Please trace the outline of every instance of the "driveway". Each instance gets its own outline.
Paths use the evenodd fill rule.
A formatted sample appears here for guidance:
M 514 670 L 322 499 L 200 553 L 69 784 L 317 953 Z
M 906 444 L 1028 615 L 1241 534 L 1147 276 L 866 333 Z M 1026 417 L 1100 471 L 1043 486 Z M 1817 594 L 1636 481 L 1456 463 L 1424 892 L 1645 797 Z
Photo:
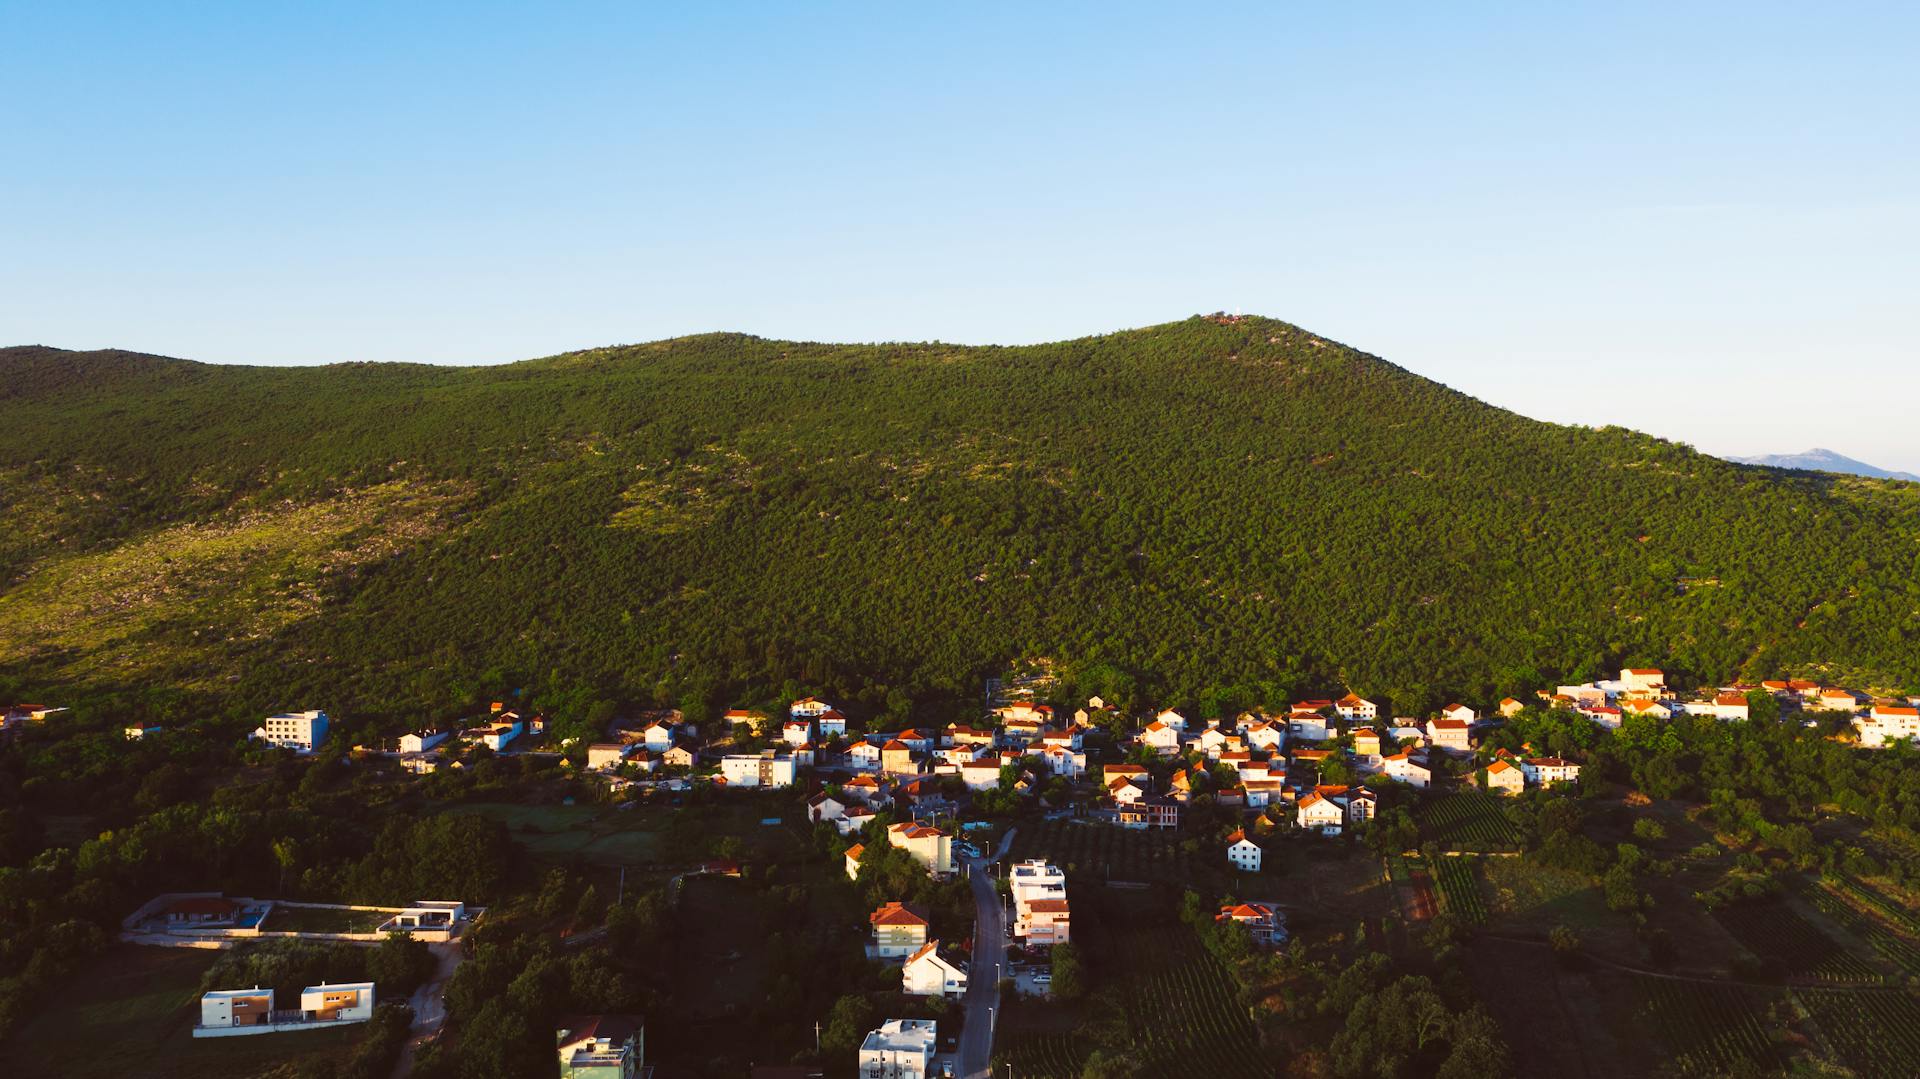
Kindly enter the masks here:
M 1014 835 L 1010 829 L 996 850 L 980 859 L 965 859 L 976 904 L 974 950 L 969 969 L 969 987 L 965 998 L 966 1021 L 958 1049 L 956 1073 L 963 1079 L 988 1079 L 994 1028 L 999 1004 L 999 980 L 1008 970 L 1006 959 L 1005 914 L 990 868 L 1005 855 Z
M 414 1054 L 418 1048 L 438 1035 L 446 1017 L 444 995 L 450 980 L 464 958 L 463 941 L 457 939 L 429 945 L 437 960 L 436 970 L 428 982 L 419 987 L 409 999 L 414 1016 L 409 1036 L 396 1061 L 393 1076 L 398 1079 L 407 1075 L 411 1068 Z

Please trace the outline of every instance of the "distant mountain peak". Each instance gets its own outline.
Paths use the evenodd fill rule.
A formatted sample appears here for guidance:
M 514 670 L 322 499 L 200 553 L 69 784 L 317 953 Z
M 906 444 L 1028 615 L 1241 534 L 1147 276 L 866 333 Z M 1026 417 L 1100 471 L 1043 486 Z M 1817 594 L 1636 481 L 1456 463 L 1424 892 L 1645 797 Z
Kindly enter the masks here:
M 1736 463 L 1778 468 L 1829 472 L 1849 475 L 1920 482 L 1920 475 L 1883 469 L 1848 457 L 1830 449 L 1817 447 L 1801 453 L 1728 458 Z

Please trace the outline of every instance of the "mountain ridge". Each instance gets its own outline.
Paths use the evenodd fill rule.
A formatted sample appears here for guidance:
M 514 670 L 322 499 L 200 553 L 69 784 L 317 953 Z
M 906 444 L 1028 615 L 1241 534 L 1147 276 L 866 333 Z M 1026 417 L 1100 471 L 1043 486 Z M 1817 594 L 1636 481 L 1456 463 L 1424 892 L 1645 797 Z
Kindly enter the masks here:
M 1920 482 L 1920 474 L 1885 469 L 1851 458 L 1829 449 L 1816 447 L 1800 453 L 1764 455 L 1746 457 L 1734 456 L 1727 459 L 1736 463 L 1764 467 L 1811 471 L 1819 471 L 1873 478 Z
M 131 694 L 162 685 L 240 709 L 329 701 L 344 714 L 407 716 L 521 685 L 564 700 L 724 704 L 803 686 L 878 712 L 927 714 L 973 699 L 980 679 L 1024 657 L 1048 657 L 1109 698 L 1241 701 L 1350 686 L 1413 711 L 1454 695 L 1488 695 L 1629 660 L 1705 679 L 1827 670 L 1899 685 L 1915 678 L 1917 505 L 1898 486 L 1747 468 L 1632 431 L 1551 425 L 1502 410 L 1379 358 L 1273 319 L 1198 317 L 1042 346 L 832 345 L 723 334 L 586 350 L 501 366 L 350 364 L 300 368 L 96 362 L 104 377 L 50 376 L 61 364 L 0 353 L 0 499 L 22 508 L 0 554 L 0 677 L 44 697 L 76 686 Z

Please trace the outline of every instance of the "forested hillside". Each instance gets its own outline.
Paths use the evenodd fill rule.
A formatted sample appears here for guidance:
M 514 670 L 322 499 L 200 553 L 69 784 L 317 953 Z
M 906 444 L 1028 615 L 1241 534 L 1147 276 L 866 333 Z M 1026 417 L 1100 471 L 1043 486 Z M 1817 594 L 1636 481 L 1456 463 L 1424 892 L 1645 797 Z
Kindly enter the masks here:
M 1920 689 L 1920 503 L 1915 486 L 1741 467 L 1629 431 L 1566 428 L 1526 420 L 1279 321 L 1200 319 L 1035 347 L 799 344 L 722 333 L 481 368 L 359 364 L 297 369 L 214 366 L 128 354 L 0 349 L 0 581 L 0 691 L 42 697 L 113 691 L 154 710 L 308 707 L 395 721 L 446 712 L 516 686 L 563 710 L 601 702 L 731 703 L 803 684 L 876 711 L 937 715 L 1017 657 L 1054 657 L 1086 688 L 1147 701 L 1255 700 L 1351 686 L 1408 711 L 1636 661 L 1700 680 L 1816 671 Z

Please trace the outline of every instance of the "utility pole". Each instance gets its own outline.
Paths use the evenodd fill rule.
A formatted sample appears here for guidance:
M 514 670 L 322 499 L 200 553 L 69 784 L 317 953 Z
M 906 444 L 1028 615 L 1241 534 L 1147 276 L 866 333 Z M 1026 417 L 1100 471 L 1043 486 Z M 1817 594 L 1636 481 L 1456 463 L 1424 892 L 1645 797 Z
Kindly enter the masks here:
M 820 1039 L 821 1037 L 821 1024 L 817 1019 L 814 1025 L 814 1030 L 816 1037 L 816 1054 L 821 1051 Z

